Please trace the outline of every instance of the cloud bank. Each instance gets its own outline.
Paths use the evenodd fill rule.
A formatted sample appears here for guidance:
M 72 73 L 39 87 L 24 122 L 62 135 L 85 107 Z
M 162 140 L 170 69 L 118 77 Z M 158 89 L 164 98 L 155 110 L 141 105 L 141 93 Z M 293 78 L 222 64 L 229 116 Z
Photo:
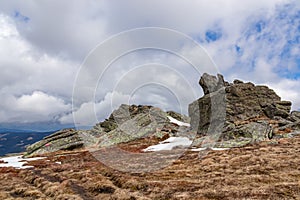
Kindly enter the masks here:
M 5 0 L 0 2 L 0 97 L 0 123 L 27 123 L 43 121 L 69 123 L 73 121 L 73 114 L 79 117 L 79 125 L 93 125 L 92 114 L 99 120 L 103 120 L 120 103 L 153 104 L 166 110 L 173 109 L 185 113 L 189 101 L 202 95 L 201 89 L 198 85 L 199 75 L 192 70 L 190 65 L 181 58 L 171 53 L 157 50 L 142 50 L 122 56 L 113 63 L 99 81 L 95 91 L 95 100 L 83 100 L 72 107 L 72 91 L 80 67 L 90 52 L 109 37 L 132 28 L 151 27 L 161 27 L 176 30 L 189 36 L 201 45 L 226 79 L 231 81 L 237 78 L 259 84 L 267 84 L 285 99 L 293 102 L 293 109 L 300 109 L 300 93 L 298 88 L 300 84 L 300 6 L 298 0 L 249 0 L 243 1 L 235 0 L 221 1 L 190 0 L 183 2 L 179 0 L 165 1 L 148 1 L 128 0 L 124 1 L 108 0 L 99 1 L 89 0 L 80 0 L 72 3 L 65 1 L 11 1 Z M 157 64 L 170 67 L 170 73 L 162 70 L 151 71 L 148 67 L 154 69 Z M 121 45 L 129 45 L 144 38 L 132 38 Z M 192 94 L 183 83 L 186 78 L 190 84 L 189 87 L 198 92 Z M 107 54 L 115 51 L 118 46 L 107 47 Z M 161 84 L 141 85 L 146 80 Z M 183 105 L 178 104 L 178 96 L 188 97 L 181 101 Z M 91 105 L 95 113 L 86 112 Z M 83 97 L 88 90 L 82 92 Z M 133 70 L 140 66 L 140 70 Z M 188 49 L 192 55 L 192 49 Z

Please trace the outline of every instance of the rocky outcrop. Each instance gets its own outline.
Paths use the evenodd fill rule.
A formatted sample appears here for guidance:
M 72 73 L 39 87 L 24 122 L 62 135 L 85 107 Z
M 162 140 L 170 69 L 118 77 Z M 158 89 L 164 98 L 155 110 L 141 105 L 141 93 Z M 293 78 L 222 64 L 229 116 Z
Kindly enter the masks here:
M 97 124 L 90 130 L 83 131 L 72 129 L 64 129 L 44 138 L 42 140 L 27 147 L 25 155 L 30 156 L 63 150 L 71 150 L 76 148 L 87 147 L 97 148 L 98 147 L 106 147 L 131 141 L 139 138 L 154 137 L 160 138 L 172 136 L 179 132 L 184 132 L 190 127 L 180 127 L 176 124 L 172 123 L 168 117 L 170 116 L 178 120 L 188 123 L 189 119 L 188 117 L 172 111 L 165 112 L 158 108 L 152 106 L 130 105 L 122 104 L 119 108 L 113 111 L 109 118 Z
M 159 110 L 154 110 L 148 113 L 141 113 L 126 121 L 125 121 L 121 124 L 115 129 L 103 135 L 99 138 L 99 146 L 102 147 L 114 145 L 119 143 L 128 142 L 135 139 L 143 137 L 147 137 L 145 136 L 156 133 L 156 129 L 164 124 L 168 121 L 168 119 L 165 113 Z
M 276 131 L 280 132 L 284 131 L 288 131 L 292 132 L 294 130 L 300 130 L 300 111 L 293 111 L 286 119 L 278 118 L 278 124 L 275 130 Z
M 221 74 L 214 76 L 204 73 L 199 82 L 205 95 L 189 105 L 189 112 L 190 118 L 173 111 L 165 112 L 158 108 L 152 106 L 136 105 L 122 105 L 117 109 L 105 120 L 95 125 L 91 130 L 83 131 L 71 129 L 67 129 L 59 131 L 28 147 L 27 152 L 28 156 L 61 150 L 68 150 L 83 147 L 101 148 L 129 142 L 133 140 L 141 139 L 165 139 L 172 136 L 187 137 L 194 140 L 192 147 L 239 147 L 250 143 L 277 138 L 294 136 L 296 130 L 300 130 L 300 112 L 296 111 L 290 112 L 292 103 L 288 101 L 282 101 L 280 97 L 271 89 L 265 86 L 254 85 L 253 83 L 236 80 L 232 83 L 226 82 Z M 190 122 L 191 127 L 185 125 Z
M 112 124 L 117 124 L 116 128 L 100 136 L 98 144 L 99 147 L 104 147 L 126 142 L 140 138 L 151 137 L 153 136 L 161 138 L 166 135 L 170 136 L 178 132 L 179 126 L 170 122 L 168 116 L 173 116 L 179 119 L 189 121 L 188 117 L 184 116 L 172 111 L 165 112 L 158 108 L 150 106 L 141 106 L 131 105 L 131 106 L 123 104 L 118 109 L 114 111 L 106 122 Z M 103 127 L 103 122 L 100 122 L 97 126 Z
M 51 135 L 45 137 L 40 141 L 33 144 L 27 147 L 26 151 L 26 155 L 29 156 L 51 152 L 54 152 L 60 150 L 70 150 L 81 147 L 85 144 L 79 135 L 79 132 L 73 129 L 65 129 L 57 132 Z
M 105 132 L 107 133 L 114 130 L 120 125 L 136 116 L 137 115 L 143 113 L 148 113 L 151 111 L 149 110 L 153 108 L 152 106 L 142 105 L 130 105 L 122 104 L 119 108 L 113 111 L 109 118 L 104 120 L 104 121 L 99 123 L 94 126 L 92 130 L 94 130 L 97 132 Z
M 285 133 L 299 128 L 299 112 L 294 112 L 290 113 L 292 103 L 288 101 L 281 101 L 281 98 L 271 89 L 266 86 L 257 86 L 252 83 L 245 83 L 237 79 L 232 83 L 225 82 L 222 75 L 213 76 L 204 73 L 199 82 L 204 92 L 204 96 L 189 105 L 189 115 L 191 118 L 191 126 L 200 136 L 213 135 L 217 136 L 219 144 L 227 144 L 224 146 L 230 146 L 230 142 L 235 146 L 241 146 L 238 144 L 243 144 L 272 138 L 273 134 L 277 134 L 281 132 Z M 243 141 L 238 143 L 235 141 Z

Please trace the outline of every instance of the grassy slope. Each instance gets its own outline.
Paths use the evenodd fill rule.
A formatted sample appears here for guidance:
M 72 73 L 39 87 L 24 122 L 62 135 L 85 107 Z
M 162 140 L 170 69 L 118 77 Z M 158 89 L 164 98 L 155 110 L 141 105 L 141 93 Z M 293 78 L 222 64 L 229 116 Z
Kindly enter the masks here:
M 240 199 L 300 199 L 300 135 L 294 138 L 278 140 L 278 144 L 271 144 L 264 142 L 242 148 L 210 152 L 200 160 L 197 152 L 188 152 L 170 166 L 152 173 L 134 174 L 120 172 L 110 168 L 97 161 L 90 153 L 85 151 L 69 152 L 62 152 L 48 155 L 49 161 L 44 160 L 31 162 L 30 165 L 37 166 L 32 170 L 17 170 L 10 168 L 0 168 L 0 199 L 117 199 Z M 134 149 L 131 144 L 122 144 L 122 149 L 138 152 L 138 145 L 136 141 Z M 61 160 L 61 165 L 54 163 Z

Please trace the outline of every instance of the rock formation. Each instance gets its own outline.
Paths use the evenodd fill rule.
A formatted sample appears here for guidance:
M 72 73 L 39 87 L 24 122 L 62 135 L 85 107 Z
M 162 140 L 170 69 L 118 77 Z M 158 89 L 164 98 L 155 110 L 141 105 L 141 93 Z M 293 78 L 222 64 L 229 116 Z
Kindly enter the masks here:
M 46 153 L 50 152 L 54 152 L 60 150 L 71 150 L 77 148 L 82 147 L 84 144 L 79 135 L 79 132 L 73 129 L 63 129 L 51 135 L 45 137 L 40 141 L 33 144 L 27 147 L 26 152 L 27 155 L 34 155 Z
M 290 115 L 291 106 L 291 102 L 287 101 L 281 101 L 281 98 L 271 89 L 266 86 L 257 86 L 252 83 L 245 83 L 237 79 L 232 83 L 225 82 L 222 75 L 213 76 L 205 73 L 201 78 L 199 83 L 203 90 L 204 96 L 189 105 L 189 115 L 191 118 L 191 126 L 198 134 L 203 136 L 215 134 L 219 136 L 219 142 L 223 142 L 227 146 L 240 146 L 255 141 L 260 141 L 268 138 L 272 138 L 273 134 L 277 134 L 281 131 L 286 133 L 299 128 L 299 112 L 294 111 Z
M 29 156 L 62 150 L 69 150 L 84 147 L 105 147 L 127 142 L 140 138 L 149 137 L 155 137 L 160 138 L 172 136 L 178 132 L 184 132 L 190 128 L 188 127 L 180 127 L 176 124 L 170 122 L 169 116 L 184 122 L 190 122 L 188 117 L 172 111 L 165 112 L 158 108 L 152 106 L 132 105 L 128 105 L 122 104 L 119 108 L 113 111 L 109 118 L 97 124 L 90 130 L 80 131 L 72 129 L 64 129 L 44 138 L 42 140 L 27 147 L 26 154 Z
M 171 136 L 175 133 L 179 131 L 179 126 L 170 122 L 168 116 L 173 116 L 186 122 L 189 120 L 188 117 L 184 116 L 172 111 L 165 112 L 158 108 L 150 106 L 144 106 L 128 105 L 122 104 L 118 109 L 114 111 L 108 119 L 96 125 L 93 130 L 98 130 L 102 128 L 107 124 L 113 124 L 117 128 L 112 129 L 99 137 L 98 147 L 104 147 L 114 145 L 119 143 L 128 142 L 140 138 L 153 136 L 162 138 L 166 135 Z
M 229 83 L 225 81 L 222 75 L 214 76 L 204 73 L 199 82 L 205 95 L 189 105 L 189 112 L 190 118 L 172 111 L 165 112 L 158 108 L 151 106 L 122 105 L 117 109 L 113 111 L 109 118 L 95 125 L 91 130 L 81 131 L 70 129 L 61 130 L 28 147 L 27 152 L 28 156 L 61 150 L 68 150 L 76 148 L 86 147 L 101 148 L 129 142 L 136 139 L 152 137 L 159 138 L 167 138 L 173 136 L 183 136 L 193 140 L 197 133 L 197 136 L 193 143 L 192 147 L 207 147 L 207 144 L 211 143 L 212 147 L 239 147 L 251 143 L 276 138 L 293 136 L 296 130 L 300 130 L 300 112 L 296 111 L 290 112 L 292 103 L 288 101 L 282 101 L 280 97 L 271 89 L 265 86 L 257 86 L 252 83 L 245 83 L 239 80 Z M 191 123 L 191 127 L 179 125 L 174 123 L 174 119 L 187 123 Z M 171 122 L 170 117 L 174 118 Z

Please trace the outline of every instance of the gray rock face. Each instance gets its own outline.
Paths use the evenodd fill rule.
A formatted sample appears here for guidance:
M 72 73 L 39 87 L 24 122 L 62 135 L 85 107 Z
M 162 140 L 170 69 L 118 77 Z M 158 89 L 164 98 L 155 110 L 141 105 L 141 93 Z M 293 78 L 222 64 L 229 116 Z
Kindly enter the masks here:
M 99 131 L 104 132 L 109 132 L 117 128 L 118 126 L 131 119 L 135 116 L 142 113 L 149 113 L 149 112 L 152 107 L 152 106 L 133 105 L 129 106 L 131 105 L 122 104 L 119 108 L 113 111 L 109 118 L 104 121 L 99 123 L 95 125 L 93 129 L 97 130 L 99 133 Z
M 114 129 L 101 135 L 98 139 L 97 147 L 105 147 L 115 145 L 121 143 L 128 142 L 135 139 L 149 137 L 154 136 L 160 138 L 166 135 L 170 136 L 180 131 L 180 127 L 177 125 L 170 122 L 168 116 L 172 116 L 178 120 L 185 122 L 190 122 L 188 117 L 172 111 L 165 112 L 158 108 L 150 106 L 141 106 L 131 105 L 131 106 L 123 104 L 116 110 L 112 114 L 107 121 L 117 124 L 117 127 Z M 102 122 L 98 124 L 102 127 Z
M 264 139 L 268 138 L 272 138 L 272 127 L 270 126 L 268 121 L 261 121 L 257 122 L 250 122 L 246 124 L 243 124 L 231 127 L 231 129 L 227 129 L 225 133 L 227 134 L 223 134 L 220 139 L 223 140 L 235 140 L 242 137 L 244 138 L 248 138 L 253 139 L 251 140 L 255 142 L 260 141 L 266 140 Z
M 81 147 L 85 144 L 84 143 L 79 135 L 79 132 L 73 129 L 65 129 L 57 132 L 49 136 L 45 137 L 40 141 L 33 144 L 27 147 L 26 151 L 26 155 L 29 156 L 51 152 L 54 152 L 60 150 L 70 150 Z
M 300 111 L 293 111 L 288 118 L 290 121 L 295 122 L 299 121 L 300 119 Z
M 219 138 L 219 142 L 239 144 L 233 141 L 249 141 L 247 142 L 242 142 L 243 145 L 252 142 L 259 141 L 272 137 L 276 130 L 283 131 L 283 132 L 289 129 L 299 129 L 299 112 L 294 112 L 290 113 L 292 103 L 288 101 L 281 101 L 281 98 L 271 89 L 265 86 L 257 86 L 252 83 L 247 83 L 237 80 L 230 84 L 224 81 L 223 76 L 219 75 L 215 76 L 203 74 L 199 82 L 204 92 L 204 96 L 189 105 L 189 115 L 191 119 L 191 126 L 198 134 L 203 136 L 208 135 L 217 135 Z
M 168 116 L 171 116 L 183 122 L 190 122 L 188 117 L 172 111 L 166 112 L 162 111 L 161 109 L 150 106 L 145 106 L 127 105 L 123 104 L 111 114 L 109 118 L 104 121 L 97 124 L 90 130 L 84 131 L 79 131 L 72 129 L 64 129 L 44 138 L 40 141 L 29 146 L 26 151 L 26 155 L 30 156 L 53 152 L 60 150 L 70 150 L 83 147 L 105 147 L 114 145 L 145 137 L 154 136 L 160 138 L 164 137 L 166 134 L 170 136 L 179 132 L 183 132 L 183 129 L 177 125 L 170 122 Z
M 281 101 L 281 98 L 271 89 L 265 86 L 256 86 L 251 83 L 240 83 L 236 84 L 231 84 L 225 88 L 226 94 L 226 116 L 228 121 L 244 120 L 248 118 L 258 117 L 261 116 L 265 116 L 271 119 L 276 116 L 280 116 L 287 117 L 289 114 L 291 107 L 291 102 Z
M 115 129 L 107 133 L 102 135 L 99 139 L 99 147 L 104 147 L 114 145 L 119 143 L 128 142 L 132 140 L 144 137 L 158 133 L 157 130 L 163 128 L 165 124 L 169 123 L 169 119 L 167 118 L 167 114 L 161 110 L 157 108 L 151 108 L 148 112 L 144 113 L 140 113 L 136 115 L 131 119 L 125 121 L 121 124 Z
M 219 90 L 212 93 L 210 93 L 204 96 L 198 100 L 189 105 L 189 113 L 191 120 L 191 125 L 192 129 L 196 131 L 200 134 L 202 135 L 206 135 L 208 133 L 212 133 L 223 131 L 219 129 L 224 125 L 226 117 L 226 99 L 225 92 L 224 88 L 220 88 Z
M 202 77 L 200 79 L 199 83 L 202 88 L 205 95 L 211 93 L 212 93 L 220 89 L 225 86 L 225 82 L 223 76 L 219 74 L 218 73 L 216 78 L 216 76 L 212 76 L 206 73 L 204 73 Z

